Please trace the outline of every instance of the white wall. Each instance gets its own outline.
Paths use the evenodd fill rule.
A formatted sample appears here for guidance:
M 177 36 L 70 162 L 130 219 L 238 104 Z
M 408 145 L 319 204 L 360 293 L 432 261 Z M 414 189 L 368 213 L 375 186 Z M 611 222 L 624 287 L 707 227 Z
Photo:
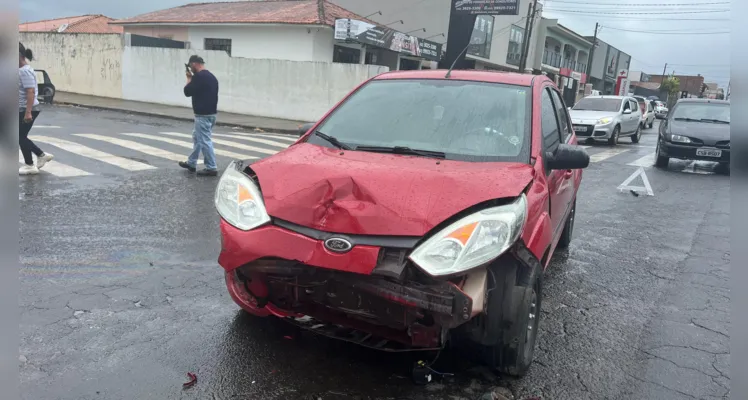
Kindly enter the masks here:
M 35 60 L 31 62 L 33 68 L 46 70 L 57 90 L 107 97 L 120 98 L 122 94 L 122 63 L 123 41 L 120 34 L 96 34 L 19 32 L 19 39 L 25 46 L 33 51 Z
M 232 39 L 232 57 L 240 57 L 260 59 L 273 59 L 297 61 L 306 61 L 315 60 L 315 45 L 318 41 L 314 39 L 319 35 L 328 35 L 332 44 L 333 31 L 329 28 L 311 28 L 300 26 L 278 25 L 259 26 L 253 25 L 249 26 L 190 26 L 188 35 L 192 50 L 203 51 L 205 38 L 226 39 Z M 332 57 L 326 60 L 318 60 L 332 62 Z M 320 49 L 320 57 L 324 50 Z M 332 54 L 331 47 L 328 54 Z M 323 46 L 321 40 L 319 46 Z
M 219 79 L 219 111 L 305 121 L 313 121 L 319 118 L 352 89 L 366 79 L 388 70 L 387 67 L 317 62 L 300 62 L 266 59 L 233 58 L 220 51 L 201 51 L 201 56 L 206 60 L 206 67 Z M 190 106 L 190 99 L 184 96 L 183 89 L 185 83 L 184 64 L 193 52 L 189 50 L 136 47 L 126 47 L 124 51 L 122 85 L 123 99 L 183 106 Z

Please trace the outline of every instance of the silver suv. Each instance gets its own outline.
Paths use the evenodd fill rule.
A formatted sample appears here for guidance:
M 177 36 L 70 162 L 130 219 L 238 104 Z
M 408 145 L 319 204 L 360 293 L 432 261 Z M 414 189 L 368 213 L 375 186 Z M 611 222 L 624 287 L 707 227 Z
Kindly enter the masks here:
M 642 127 L 642 114 L 637 100 L 629 96 L 588 96 L 577 102 L 570 110 L 570 115 L 575 133 L 579 141 L 591 142 L 598 140 L 607 140 L 609 145 L 617 145 L 619 137 L 626 136 L 630 137 L 633 143 L 638 143 L 641 137 Z

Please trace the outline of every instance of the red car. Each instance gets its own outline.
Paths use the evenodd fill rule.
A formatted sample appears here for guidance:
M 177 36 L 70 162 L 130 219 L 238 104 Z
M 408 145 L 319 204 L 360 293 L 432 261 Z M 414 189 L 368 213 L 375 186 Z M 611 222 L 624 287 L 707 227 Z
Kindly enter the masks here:
M 300 128 L 301 139 L 280 153 L 256 162 L 235 161 L 225 170 L 216 189 L 215 204 L 220 215 L 221 251 L 219 259 L 230 295 L 239 306 L 254 316 L 276 316 L 321 334 L 383 350 L 396 351 L 441 349 L 449 342 L 477 352 L 486 362 L 507 374 L 522 376 L 531 364 L 540 313 L 542 275 L 556 248 L 569 245 L 574 224 L 576 196 L 590 156 L 578 145 L 567 110 L 555 85 L 544 76 L 492 72 L 426 70 L 384 73 L 358 86 L 318 122 Z

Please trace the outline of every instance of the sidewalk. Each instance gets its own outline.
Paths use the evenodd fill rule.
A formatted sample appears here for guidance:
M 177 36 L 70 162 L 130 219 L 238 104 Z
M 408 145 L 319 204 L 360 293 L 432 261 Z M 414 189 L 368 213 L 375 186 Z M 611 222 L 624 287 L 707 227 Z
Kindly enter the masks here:
M 72 105 L 104 110 L 120 111 L 139 115 L 154 116 L 179 120 L 194 121 L 194 115 L 189 108 L 109 98 L 64 92 L 56 92 L 54 99 L 54 104 Z M 257 129 L 277 133 L 296 134 L 299 126 L 305 122 L 238 114 L 223 112 L 219 111 L 217 125 L 246 128 L 253 130 Z

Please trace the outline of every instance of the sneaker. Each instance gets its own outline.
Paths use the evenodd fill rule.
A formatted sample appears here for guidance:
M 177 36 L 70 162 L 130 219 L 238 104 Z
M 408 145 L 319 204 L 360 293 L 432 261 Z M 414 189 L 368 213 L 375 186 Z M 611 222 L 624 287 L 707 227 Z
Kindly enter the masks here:
M 44 153 L 42 156 L 37 158 L 37 168 L 40 169 L 48 162 L 53 160 L 54 156 L 53 155 L 48 153 Z
M 199 176 L 217 176 L 218 172 L 217 170 L 213 169 L 204 169 L 197 172 L 198 177 Z
M 31 165 L 24 165 L 19 168 L 19 175 L 32 175 L 37 174 L 39 173 L 39 169 L 35 166 Z
M 180 161 L 178 164 L 179 166 L 188 170 L 191 172 L 195 172 L 196 170 L 197 169 L 186 162 Z

